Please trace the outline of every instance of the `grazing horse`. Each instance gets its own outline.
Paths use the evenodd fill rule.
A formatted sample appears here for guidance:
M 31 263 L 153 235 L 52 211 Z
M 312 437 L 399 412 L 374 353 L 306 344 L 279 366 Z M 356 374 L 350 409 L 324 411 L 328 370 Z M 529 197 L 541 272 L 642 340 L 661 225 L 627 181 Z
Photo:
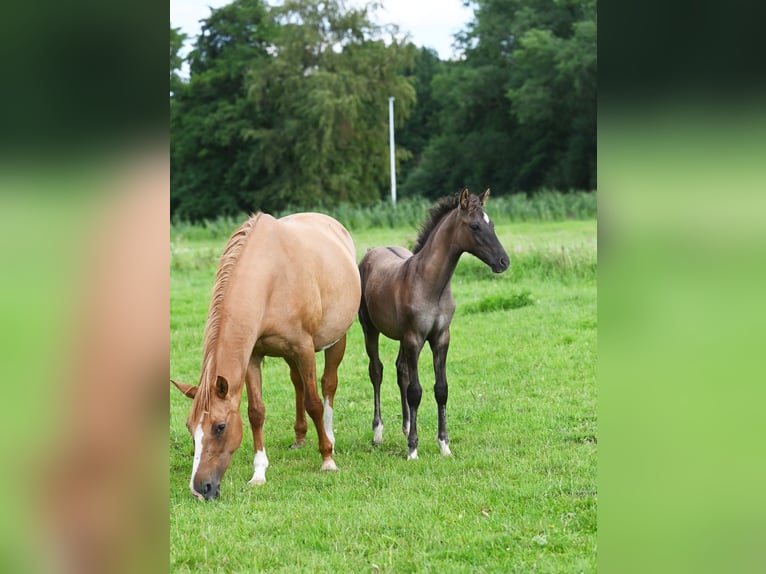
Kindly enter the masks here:
M 303 446 L 307 429 L 305 411 L 309 414 L 317 430 L 323 470 L 336 470 L 333 454 L 332 408 L 337 382 L 337 369 L 345 351 L 346 335 L 358 309 L 360 282 L 353 239 L 339 222 L 323 214 L 302 212 L 279 219 L 260 213 L 249 218 L 230 238 L 224 250 L 217 273 L 205 331 L 202 370 L 198 387 L 173 382 L 193 403 L 186 425 L 194 440 L 194 457 L 190 485 L 191 492 L 199 498 L 211 499 L 219 495 L 221 479 L 242 439 L 242 422 L 239 412 L 243 384 L 247 384 L 248 414 L 254 441 L 254 474 L 249 484 L 263 484 L 269 463 L 264 448 L 263 429 L 265 410 L 262 398 L 261 366 L 264 356 L 282 357 L 288 363 L 296 398 L 295 447 Z M 325 369 L 321 380 L 324 406 L 317 392 L 315 352 L 325 351 Z
M 376 248 L 368 251 L 359 264 L 362 286 L 362 294 L 359 316 L 365 339 L 366 351 L 369 357 L 369 373 L 374 391 L 373 443 L 378 444 L 382 441 L 383 425 L 380 410 L 380 389 L 383 368 L 378 352 L 379 334 L 401 342 L 396 362 L 397 378 L 401 396 L 403 433 L 408 437 L 409 459 L 418 459 L 417 411 L 423 394 L 418 376 L 418 359 L 425 342 L 429 342 L 433 355 L 435 378 L 434 392 L 438 410 L 438 430 L 437 439 L 442 455 L 451 455 L 446 422 L 446 407 L 448 392 L 446 373 L 446 360 L 450 337 L 449 328 L 455 308 L 450 282 L 462 252 L 472 253 L 498 274 L 509 268 L 509 257 L 496 236 L 493 224 L 483 209 L 489 194 L 489 188 L 479 197 L 471 195 L 465 187 L 459 194 L 441 199 L 431 211 L 417 239 L 413 252 L 397 247 Z

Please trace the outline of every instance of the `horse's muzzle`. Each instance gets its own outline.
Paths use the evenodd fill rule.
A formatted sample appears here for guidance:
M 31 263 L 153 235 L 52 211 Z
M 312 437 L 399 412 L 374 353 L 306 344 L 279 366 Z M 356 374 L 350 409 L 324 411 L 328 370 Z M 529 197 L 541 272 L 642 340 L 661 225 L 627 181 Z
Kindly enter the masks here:
M 218 498 L 220 494 L 220 480 L 209 480 L 204 482 L 196 483 L 194 486 L 195 494 L 199 494 L 207 500 Z
M 501 257 L 491 265 L 491 268 L 494 273 L 501 273 L 505 271 L 509 268 L 510 263 L 507 255 Z

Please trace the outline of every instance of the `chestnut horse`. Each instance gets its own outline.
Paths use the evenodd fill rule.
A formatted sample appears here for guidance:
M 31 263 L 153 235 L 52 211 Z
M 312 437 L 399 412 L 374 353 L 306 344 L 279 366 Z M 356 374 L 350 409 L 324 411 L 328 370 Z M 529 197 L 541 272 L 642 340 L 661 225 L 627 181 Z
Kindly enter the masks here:
M 437 439 L 442 455 L 451 455 L 446 422 L 446 407 L 448 392 L 446 373 L 446 360 L 450 337 L 449 328 L 455 308 L 450 282 L 461 254 L 465 252 L 473 254 L 498 274 L 509 268 L 509 257 L 496 236 L 493 224 L 483 209 L 489 194 L 489 188 L 479 197 L 471 195 L 466 187 L 460 193 L 443 199 L 433 208 L 418 237 L 413 252 L 397 247 L 378 248 L 368 251 L 359 264 L 363 292 L 358 316 L 364 333 L 366 350 L 369 357 L 369 373 L 374 391 L 373 443 L 378 444 L 382 441 L 383 425 L 380 410 L 380 389 L 383 367 L 378 353 L 379 334 L 401 342 L 396 362 L 397 378 L 401 396 L 403 433 L 408 437 L 409 459 L 418 459 L 417 411 L 423 394 L 418 376 L 418 359 L 425 342 L 429 342 L 432 351 L 435 376 L 434 394 L 437 403 L 438 421 Z
M 221 479 L 242 439 L 242 422 L 239 409 L 243 385 L 247 384 L 248 414 L 254 441 L 254 472 L 249 484 L 263 484 L 269 463 L 264 448 L 263 428 L 265 412 L 262 396 L 261 366 L 264 356 L 282 357 L 288 363 L 296 397 L 295 448 L 303 445 L 307 429 L 305 411 L 309 414 L 317 430 L 323 470 L 337 470 L 333 455 L 332 407 L 337 383 L 337 369 L 344 355 L 347 333 L 358 309 L 360 282 L 353 239 L 339 222 L 323 214 L 302 212 L 279 219 L 260 213 L 249 218 L 232 236 L 225 247 L 217 273 L 205 331 L 202 370 L 198 387 L 173 382 L 193 403 L 186 425 L 194 440 L 194 458 L 189 489 L 199 498 L 211 499 L 219 496 Z M 325 351 L 325 369 L 321 380 L 324 405 L 317 392 L 315 352 Z

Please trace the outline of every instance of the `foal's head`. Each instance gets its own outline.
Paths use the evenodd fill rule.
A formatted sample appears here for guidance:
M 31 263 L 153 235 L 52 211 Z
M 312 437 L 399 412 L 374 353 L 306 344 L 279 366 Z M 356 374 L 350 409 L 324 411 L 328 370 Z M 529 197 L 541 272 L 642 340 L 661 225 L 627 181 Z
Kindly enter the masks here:
M 194 441 L 194 455 L 190 486 L 192 493 L 199 498 L 209 499 L 218 497 L 220 493 L 220 482 L 230 462 L 232 454 L 240 445 L 242 438 L 242 421 L 239 411 L 240 397 L 229 392 L 228 383 L 225 378 L 218 376 L 212 388 L 200 392 L 198 387 L 172 381 L 186 396 L 194 400 L 186 425 Z
M 494 224 L 486 213 L 483 208 L 489 196 L 489 189 L 479 196 L 469 194 L 468 188 L 463 188 L 459 198 L 457 212 L 457 224 L 455 236 L 459 246 L 465 251 L 471 253 L 491 268 L 494 273 L 501 273 L 509 267 L 509 257 L 495 234 Z

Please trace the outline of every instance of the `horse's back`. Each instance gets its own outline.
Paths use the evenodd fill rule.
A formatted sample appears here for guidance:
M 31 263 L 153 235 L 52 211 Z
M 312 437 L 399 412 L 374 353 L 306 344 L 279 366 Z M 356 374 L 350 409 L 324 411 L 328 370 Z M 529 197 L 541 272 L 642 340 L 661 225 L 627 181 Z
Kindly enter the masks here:
M 397 340 L 401 339 L 401 311 L 398 306 L 404 295 L 400 291 L 405 284 L 401 279 L 406 263 L 413 254 L 409 251 L 400 247 L 381 247 L 368 250 L 360 262 L 359 266 L 362 294 L 360 320 L 367 320 L 372 322 L 376 329 L 388 337 Z
M 361 294 L 360 283 L 353 240 L 347 230 L 335 219 L 321 213 L 296 213 L 277 220 L 282 237 L 281 246 L 285 250 L 282 274 L 288 278 L 289 285 L 277 285 L 276 288 L 291 293 L 294 300 L 293 305 L 282 305 L 282 312 L 290 310 L 307 314 L 306 325 L 317 324 L 312 329 L 316 348 L 320 349 L 334 343 L 347 331 L 356 315 Z
M 342 224 L 333 218 L 324 214 L 311 212 L 305 212 L 288 215 L 278 220 L 280 224 L 293 238 L 302 242 L 302 248 L 312 252 L 316 252 L 319 257 L 333 258 L 338 256 L 337 249 L 343 252 L 355 263 L 356 255 L 352 237 Z

